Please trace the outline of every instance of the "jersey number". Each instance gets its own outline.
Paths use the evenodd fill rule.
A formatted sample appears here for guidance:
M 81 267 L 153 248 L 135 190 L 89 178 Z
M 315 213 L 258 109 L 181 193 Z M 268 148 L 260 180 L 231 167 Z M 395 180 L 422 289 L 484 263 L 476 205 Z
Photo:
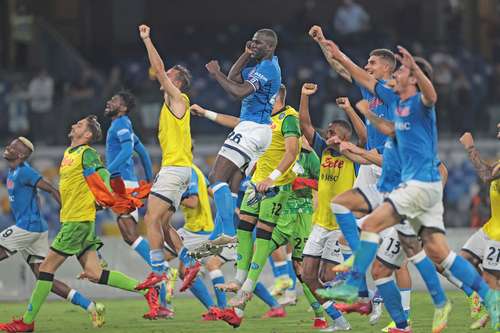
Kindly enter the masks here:
M 391 237 L 390 240 L 390 242 L 386 250 L 386 251 L 390 251 L 393 254 L 398 254 L 400 250 L 400 244 L 399 240 L 395 240 L 395 239 Z M 391 249 L 394 244 L 395 249 L 391 251 Z
M 234 142 L 238 144 L 240 143 L 242 136 L 242 135 L 233 131 L 228 135 L 228 137 L 229 139 Z
M 302 242 L 302 238 L 297 237 L 296 239 L 295 237 L 295 244 L 294 249 L 297 251 L 301 251 L 303 246 L 307 241 L 308 238 L 304 238 L 303 244 Z
M 3 238 L 6 238 L 10 236 L 13 232 L 13 230 L 9 228 L 10 229 L 6 229 L 2 235 Z
M 495 261 L 497 264 L 500 260 L 500 248 L 493 247 L 489 247 L 488 251 L 490 251 L 487 257 L 487 260 L 490 261 Z M 496 251 L 496 258 L 494 258 L 495 254 Z
M 272 214 L 272 215 L 277 216 L 279 216 L 282 208 L 282 204 L 280 203 L 273 203 Z

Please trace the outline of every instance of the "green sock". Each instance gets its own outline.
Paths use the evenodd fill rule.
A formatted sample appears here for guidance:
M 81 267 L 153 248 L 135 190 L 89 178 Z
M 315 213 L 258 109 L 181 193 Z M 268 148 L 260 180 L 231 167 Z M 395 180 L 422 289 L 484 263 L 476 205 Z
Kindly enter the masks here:
M 322 307 L 315 297 L 312 292 L 306 284 L 302 282 L 301 285 L 302 285 L 304 294 L 311 307 L 314 311 L 315 315 L 315 317 L 319 318 L 324 316 L 324 312 Z
M 256 238 L 255 244 L 255 248 L 251 263 L 250 268 L 248 275 L 248 279 L 252 281 L 254 287 L 258 281 L 261 273 L 266 263 L 271 252 L 270 251 L 271 245 L 271 241 L 266 239 L 260 238 Z
M 53 284 L 53 275 L 51 274 L 49 275 L 52 277 L 51 281 L 46 279 L 42 280 L 38 279 L 35 288 L 32 293 L 28 306 L 28 308 L 24 314 L 23 319 L 24 323 L 29 324 L 33 322 L 39 311 L 46 299 L 51 290 Z
M 134 288 L 138 285 L 139 281 L 129 277 L 122 273 L 118 271 L 109 271 L 109 275 L 108 280 L 106 284 L 109 286 L 117 288 L 124 290 L 135 292 L 139 292 Z M 145 295 L 145 291 L 141 291 L 140 293 Z
M 248 272 L 250 264 L 252 258 L 253 248 L 253 240 L 251 231 L 242 230 L 238 229 L 237 232 L 238 245 L 237 246 L 237 270 L 242 274 L 241 272 Z M 245 276 L 240 277 L 244 280 L 247 277 Z M 237 275 L 236 279 L 238 280 L 238 273 L 237 271 Z

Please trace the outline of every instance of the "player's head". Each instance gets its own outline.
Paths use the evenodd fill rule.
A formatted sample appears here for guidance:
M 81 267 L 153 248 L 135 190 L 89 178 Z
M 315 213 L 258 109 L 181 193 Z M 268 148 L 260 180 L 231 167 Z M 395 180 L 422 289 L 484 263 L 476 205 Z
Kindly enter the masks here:
M 24 137 L 18 137 L 10 142 L 6 147 L 3 155 L 6 160 L 10 162 L 20 161 L 21 162 L 26 160 L 32 154 L 34 150 L 34 146 L 31 141 Z
M 263 58 L 268 58 L 273 55 L 277 46 L 278 40 L 277 34 L 271 29 L 260 29 L 253 35 L 252 42 L 250 46 L 252 53 L 252 57 L 258 60 L 265 59 Z
M 393 52 L 387 49 L 375 49 L 370 52 L 369 57 L 367 63 L 364 68 L 371 75 L 377 80 L 389 78 L 396 69 L 396 58 Z
M 348 122 L 344 120 L 335 120 L 330 123 L 329 124 L 326 133 L 326 138 L 328 139 L 332 137 L 336 136 L 342 141 L 348 141 L 351 139 L 352 133 L 352 128 L 349 122 Z
M 403 65 L 401 65 L 395 72 L 393 76 L 396 83 L 394 87 L 395 92 L 399 94 L 405 91 L 409 88 L 413 88 L 418 90 L 417 81 L 412 70 Z M 433 71 L 432 67 L 429 62 L 424 59 L 420 57 L 414 57 L 416 63 L 427 77 L 432 81 L 433 75 Z
M 189 70 L 185 67 L 181 65 L 176 65 L 166 71 L 166 75 L 179 90 L 184 93 L 188 91 L 191 85 L 192 76 Z
M 73 142 L 77 142 L 89 144 L 99 141 L 102 137 L 102 133 L 101 126 L 97 119 L 97 116 L 91 115 L 80 120 L 76 123 L 72 125 L 71 130 L 68 136 Z
M 286 104 L 286 92 L 287 94 L 286 86 L 283 84 L 281 84 L 273 107 L 272 114 L 276 113 L 277 112 L 283 108 Z
M 136 101 L 134 95 L 128 91 L 122 90 L 114 95 L 111 99 L 107 101 L 104 113 L 106 117 L 107 116 L 112 118 L 118 115 L 127 114 L 134 109 L 136 105 Z

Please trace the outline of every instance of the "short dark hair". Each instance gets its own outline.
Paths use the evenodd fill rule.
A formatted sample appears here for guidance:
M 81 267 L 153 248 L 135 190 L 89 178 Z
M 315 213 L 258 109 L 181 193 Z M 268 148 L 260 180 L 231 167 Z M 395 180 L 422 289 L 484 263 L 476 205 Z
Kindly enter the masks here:
M 394 71 L 396 68 L 396 59 L 395 55 L 391 50 L 383 48 L 379 48 L 381 49 L 375 49 L 370 52 L 369 56 L 376 56 L 381 58 L 387 62 L 391 67 L 391 71 Z
M 256 32 L 265 36 L 268 44 L 273 48 L 276 48 L 278 43 L 278 37 L 275 31 L 274 30 L 267 28 L 263 28 L 265 29 L 260 29 Z
M 120 96 L 124 103 L 127 108 L 127 113 L 134 110 L 136 106 L 136 99 L 135 97 L 130 91 L 126 90 L 120 90 L 116 95 Z
M 433 68 L 432 66 L 428 61 L 421 57 L 414 57 L 414 59 L 416 63 L 423 72 L 427 78 L 431 81 L 433 81 Z
M 91 132 L 92 136 L 91 143 L 99 142 L 102 138 L 102 131 L 101 126 L 96 115 L 90 115 L 85 118 L 87 121 L 87 127 L 90 132 Z
M 340 119 L 336 119 L 338 120 L 334 120 L 330 123 L 332 126 L 335 125 L 339 126 L 345 129 L 346 130 L 351 134 L 352 134 L 352 127 L 350 123 L 348 121 Z
M 178 80 L 182 83 L 180 89 L 183 93 L 189 91 L 190 85 L 191 87 L 192 76 L 190 72 L 185 66 L 178 64 L 173 67 L 174 69 L 178 71 L 176 78 Z

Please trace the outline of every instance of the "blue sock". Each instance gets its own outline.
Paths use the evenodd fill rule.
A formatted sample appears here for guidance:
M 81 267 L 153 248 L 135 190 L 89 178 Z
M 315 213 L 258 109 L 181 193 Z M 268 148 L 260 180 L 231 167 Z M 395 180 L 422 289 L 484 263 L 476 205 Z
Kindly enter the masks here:
M 367 298 L 369 297 L 369 293 L 366 281 L 366 275 L 364 276 L 362 276 L 359 283 L 358 296 L 358 297 L 363 298 Z
M 214 229 L 213 230 L 209 237 L 209 240 L 213 240 L 217 238 L 222 232 L 222 220 L 220 215 L 218 211 L 217 211 L 215 215 L 214 225 Z
M 423 250 L 410 259 L 414 264 L 420 273 L 432 298 L 434 305 L 439 308 L 445 305 L 447 298 L 440 282 L 435 266 L 430 259 L 426 255 Z
M 474 267 L 466 260 L 452 251 L 451 251 L 447 258 L 441 264 L 444 269 L 449 269 L 454 276 L 461 281 L 465 285 L 470 286 L 472 290 L 476 291 L 482 299 L 482 300 L 486 300 L 486 297 L 490 289 L 486 283 L 478 273 Z
M 68 299 L 72 304 L 80 306 L 80 307 L 86 311 L 92 302 L 84 296 L 77 291 L 73 289 L 72 289 L 68 295 Z
M 221 270 L 214 270 L 209 273 L 212 283 L 214 287 L 214 291 L 217 301 L 218 307 L 221 308 L 225 308 L 227 307 L 227 303 L 226 296 L 225 292 L 217 288 L 215 288 L 215 285 L 219 284 L 223 284 L 225 281 L 223 274 Z
M 269 260 L 270 265 L 272 269 L 273 275 L 275 278 L 278 277 L 277 269 L 273 258 L 271 257 L 273 256 L 269 256 L 268 260 Z
M 297 277 L 294 269 L 292 260 L 290 259 L 287 260 L 288 270 L 288 274 L 289 276 L 292 280 L 292 286 L 287 290 L 295 290 L 296 286 Z
M 343 260 L 345 261 L 351 257 L 352 256 L 352 252 L 348 251 L 350 252 L 346 252 L 342 251 Z
M 275 266 L 276 273 L 275 277 L 289 276 L 288 275 L 288 265 L 286 261 L 281 261 L 283 262 L 274 262 Z
M 189 267 L 192 265 L 193 261 L 192 256 L 191 258 L 188 254 L 188 250 L 184 247 L 182 247 L 182 248 L 179 252 L 178 259 L 186 266 L 184 267 Z
M 203 282 L 200 277 L 197 277 L 194 281 L 194 282 L 190 290 L 193 294 L 207 309 L 213 306 L 214 306 L 213 300 L 212 299 L 208 291 L 208 290 Z
M 462 287 L 461 288 L 468 297 L 470 297 L 474 291 L 468 286 L 466 284 L 462 284 Z
M 359 287 L 360 283 L 365 277 L 367 269 L 374 259 L 379 245 L 380 236 L 378 234 L 369 232 L 363 231 L 361 235 L 361 240 L 359 248 L 355 253 L 355 257 L 354 261 L 353 268 L 349 277 L 346 281 L 346 283 L 352 286 Z
M 395 323 L 397 328 L 406 328 L 408 325 L 407 321 L 407 317 L 404 311 L 401 301 L 401 295 L 399 290 L 397 286 L 392 277 L 388 278 L 385 278 L 375 281 L 377 288 L 382 296 L 384 300 L 384 304 L 388 312 Z
M 150 259 L 152 272 L 158 275 L 160 275 L 164 272 L 166 267 L 167 267 L 167 264 L 165 260 L 163 249 L 157 249 L 153 250 L 150 250 Z
M 335 320 L 341 317 L 342 317 L 342 315 L 335 307 L 333 302 L 332 301 L 328 301 L 322 305 L 325 311 L 332 319 L 333 320 Z
M 345 207 L 341 205 L 336 204 L 332 204 L 331 207 L 333 213 L 335 214 L 336 220 L 349 246 L 353 252 L 357 250 L 359 246 L 360 242 L 360 237 L 355 217 L 352 212 Z
M 210 186 L 214 193 L 214 200 L 217 211 L 220 215 L 222 223 L 222 232 L 226 235 L 230 236 L 234 236 L 236 233 L 233 222 L 233 219 L 235 203 L 233 198 L 228 184 L 221 182 L 217 182 Z
M 167 305 L 166 294 L 167 294 L 166 285 L 163 280 L 160 286 L 159 294 L 160 304 L 163 307 L 167 307 L 168 303 Z
M 276 299 L 272 296 L 264 285 L 260 282 L 258 282 L 255 287 L 254 292 L 256 296 L 257 296 L 269 306 L 269 307 L 274 308 L 280 307 L 280 306 Z
M 140 236 L 134 241 L 134 242 L 131 246 L 143 259 L 150 267 L 150 263 L 151 258 L 150 257 L 150 249 L 149 244 L 147 240 Z

